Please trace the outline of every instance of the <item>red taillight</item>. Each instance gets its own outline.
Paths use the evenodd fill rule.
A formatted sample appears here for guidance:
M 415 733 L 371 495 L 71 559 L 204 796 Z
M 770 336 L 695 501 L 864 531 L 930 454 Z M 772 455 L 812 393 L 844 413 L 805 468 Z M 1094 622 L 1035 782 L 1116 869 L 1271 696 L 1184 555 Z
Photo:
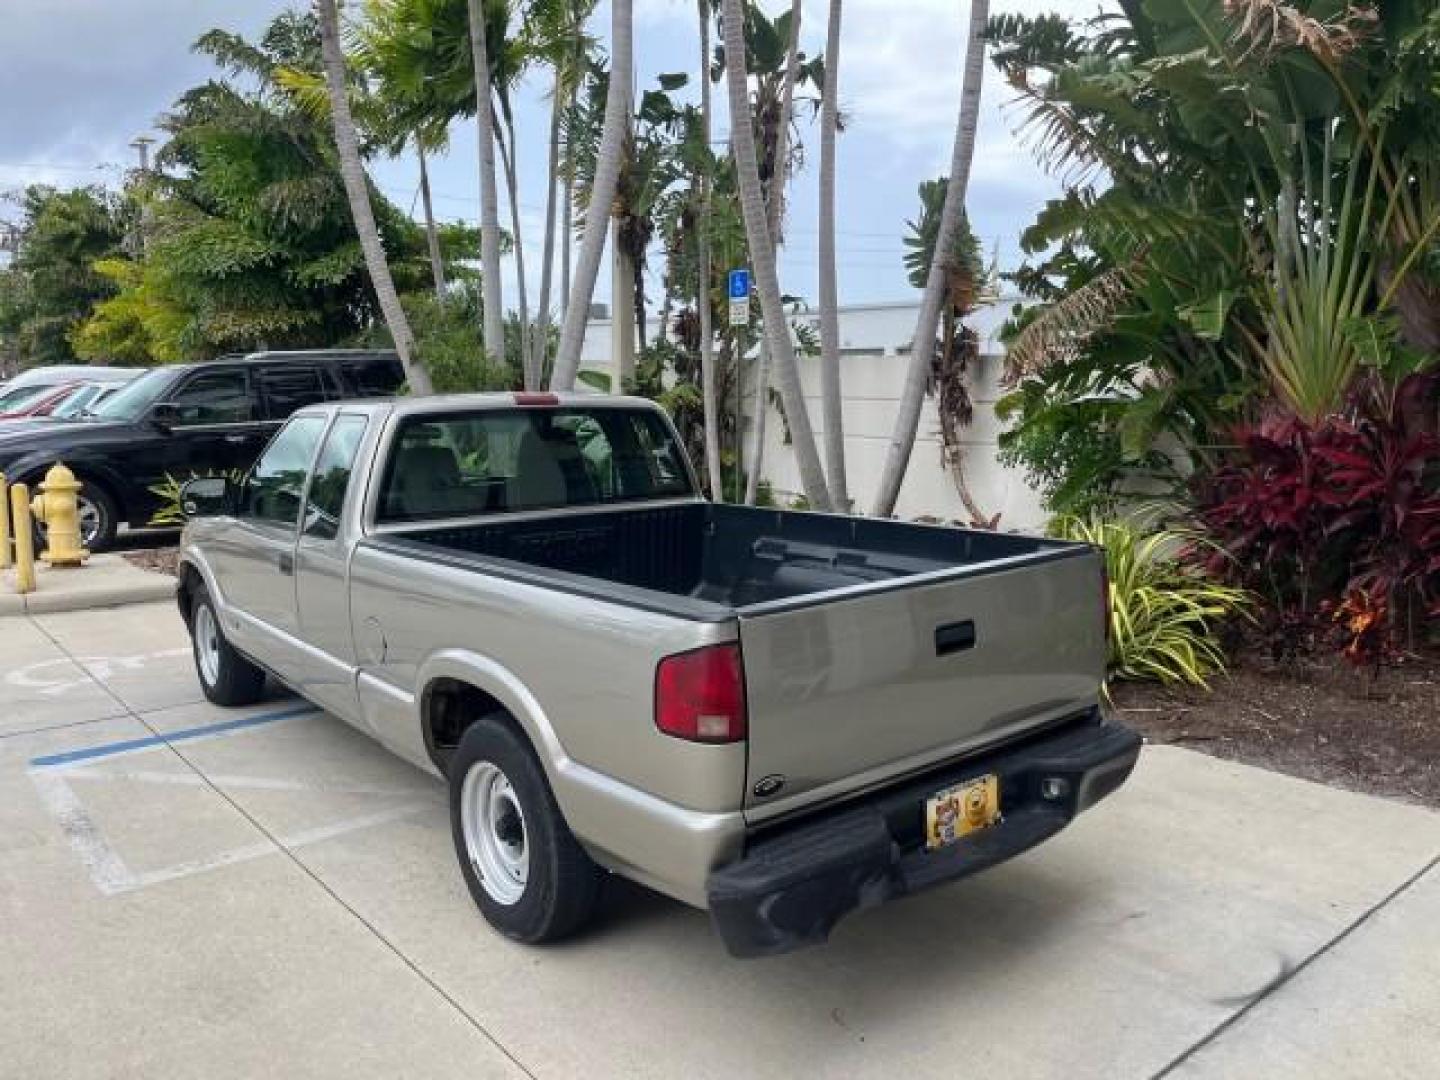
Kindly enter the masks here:
M 655 689 L 655 722 L 660 731 L 675 737 L 701 743 L 728 743 L 743 740 L 747 733 L 743 664 L 738 644 L 731 643 L 706 647 L 664 658 L 657 667 Z
M 518 392 L 511 395 L 514 403 L 521 406 L 555 406 L 560 404 L 560 400 L 557 394 L 544 392 Z

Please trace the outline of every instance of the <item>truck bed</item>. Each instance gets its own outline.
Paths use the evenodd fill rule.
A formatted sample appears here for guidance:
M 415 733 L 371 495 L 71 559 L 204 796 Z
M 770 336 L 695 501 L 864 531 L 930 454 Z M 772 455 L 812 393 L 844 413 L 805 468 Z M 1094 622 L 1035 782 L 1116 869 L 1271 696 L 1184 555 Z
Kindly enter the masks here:
M 866 519 L 697 502 L 688 504 L 481 522 L 406 531 L 398 542 L 408 550 L 489 557 L 751 613 L 853 587 L 969 568 L 980 570 L 1047 554 L 1058 557 L 1085 552 L 1083 546 L 1041 538 Z

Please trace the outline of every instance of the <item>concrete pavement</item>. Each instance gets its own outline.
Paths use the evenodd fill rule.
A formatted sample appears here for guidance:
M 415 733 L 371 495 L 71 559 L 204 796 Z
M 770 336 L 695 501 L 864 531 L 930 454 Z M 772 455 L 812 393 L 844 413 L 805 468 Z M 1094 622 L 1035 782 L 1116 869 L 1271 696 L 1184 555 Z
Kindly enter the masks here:
M 0 1036 L 0 1076 L 578 1076 L 1013 1075 L 1025 1077 L 1431 1076 L 1440 1057 L 1440 813 L 1315 785 L 1173 748 L 1148 748 L 1131 784 L 1050 844 L 982 876 L 859 915 L 843 924 L 828 947 L 742 964 L 725 956 L 703 914 L 617 881 L 599 927 L 564 947 L 530 950 L 494 936 L 475 912 L 455 868 L 442 787 L 338 721 L 282 695 L 250 710 L 219 710 L 202 701 L 174 605 L 155 603 L 111 611 L 0 618 Z

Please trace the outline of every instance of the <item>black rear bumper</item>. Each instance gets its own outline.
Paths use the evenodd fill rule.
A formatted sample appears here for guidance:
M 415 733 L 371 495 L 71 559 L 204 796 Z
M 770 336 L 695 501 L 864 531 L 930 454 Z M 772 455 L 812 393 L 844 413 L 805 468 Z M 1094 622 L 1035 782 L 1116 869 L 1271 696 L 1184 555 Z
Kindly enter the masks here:
M 1094 715 L 1054 733 L 958 762 L 753 841 L 740 859 L 710 874 L 707 899 L 715 926 L 733 956 L 752 957 L 776 954 L 824 941 L 843 915 L 980 871 L 1021 853 L 1060 831 L 1078 814 L 1118 788 L 1132 772 L 1142 741 L 1132 730 Z M 925 799 L 951 785 L 992 772 L 1000 777 L 1002 821 L 951 846 L 931 852 L 924 847 Z

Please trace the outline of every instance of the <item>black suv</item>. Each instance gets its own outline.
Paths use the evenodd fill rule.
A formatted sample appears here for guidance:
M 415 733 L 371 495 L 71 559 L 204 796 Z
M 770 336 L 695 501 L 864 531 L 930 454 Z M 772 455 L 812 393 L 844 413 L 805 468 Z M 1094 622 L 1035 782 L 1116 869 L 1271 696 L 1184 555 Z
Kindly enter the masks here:
M 391 396 L 399 390 L 405 375 L 394 352 L 336 350 L 332 351 L 264 352 L 210 362 L 157 368 L 131 382 L 79 419 L 27 424 L 11 433 L 0 430 L 0 470 L 10 482 L 37 483 L 52 464 L 61 460 L 85 483 L 80 499 L 82 541 L 93 551 L 108 547 L 122 521 L 138 528 L 148 525 L 166 500 L 154 490 L 170 479 L 181 482 L 196 476 L 248 470 L 271 436 L 294 411 L 309 404 L 336 399 Z

